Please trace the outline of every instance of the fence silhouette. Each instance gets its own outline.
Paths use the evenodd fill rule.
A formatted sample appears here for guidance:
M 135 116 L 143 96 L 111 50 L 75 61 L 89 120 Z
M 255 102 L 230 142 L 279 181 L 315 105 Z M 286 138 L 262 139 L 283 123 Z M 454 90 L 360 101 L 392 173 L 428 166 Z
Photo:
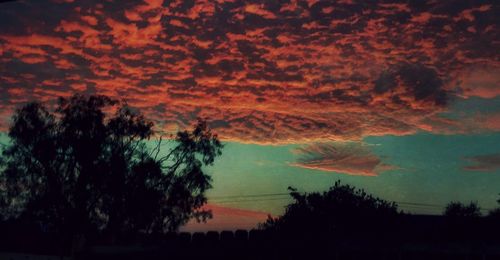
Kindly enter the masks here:
M 497 220 L 482 218 L 472 221 L 454 221 L 438 216 L 408 216 L 380 234 L 370 231 L 345 234 L 326 233 L 322 234 L 284 233 L 259 230 L 213 231 L 206 232 L 126 235 L 116 238 L 100 235 L 88 236 L 87 246 L 79 255 L 79 259 L 249 259 L 399 259 L 500 259 L 500 228 Z M 34 254 L 51 255 L 60 254 L 61 242 L 53 234 L 40 232 L 36 233 L 12 230 L 0 233 L 0 252 L 18 252 Z M 66 248 L 69 248 L 71 241 L 64 241 Z M 68 255 L 68 250 L 62 253 Z

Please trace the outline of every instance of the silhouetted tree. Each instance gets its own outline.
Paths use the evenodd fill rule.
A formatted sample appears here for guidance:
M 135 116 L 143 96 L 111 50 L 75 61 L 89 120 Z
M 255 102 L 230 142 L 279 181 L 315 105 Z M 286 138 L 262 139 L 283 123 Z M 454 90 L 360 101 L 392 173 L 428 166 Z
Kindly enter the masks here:
M 488 217 L 498 219 L 500 219 L 500 207 L 496 207 L 498 208 L 493 209 L 488 212 Z M 497 202 L 500 206 L 500 198 L 499 200 L 498 198 Z
M 460 202 L 450 202 L 446 207 L 444 212 L 443 214 L 448 217 L 460 218 L 464 217 L 469 218 L 477 217 L 481 216 L 480 208 L 477 203 L 478 202 L 470 202 L 468 206 Z
M 328 191 L 321 193 L 315 192 L 301 194 L 294 189 L 289 187 L 290 194 L 295 201 L 288 205 L 284 214 L 277 218 L 269 217 L 265 223 L 261 224 L 261 228 L 280 232 L 301 233 L 311 233 L 315 234 L 324 233 L 329 233 L 369 229 L 389 223 L 393 218 L 399 214 L 396 203 L 383 200 L 366 193 L 364 190 L 355 188 L 349 185 L 342 184 L 338 180 Z
M 51 112 L 41 103 L 30 103 L 15 111 L 9 131 L 10 143 L 3 153 L 0 181 L 0 209 L 4 216 L 30 219 L 38 221 L 68 235 L 82 234 L 88 230 L 104 230 L 114 234 L 125 232 L 159 232 L 175 230 L 192 218 L 204 221 L 211 213 L 200 208 L 206 203 L 205 191 L 211 187 L 211 178 L 203 171 L 202 166 L 213 164 L 216 157 L 221 155 L 222 145 L 216 135 L 212 134 L 203 120 L 199 120 L 193 131 L 182 131 L 173 136 L 171 149 L 165 153 L 160 152 L 161 139 L 156 147 L 148 147 L 146 141 L 153 136 L 153 123 L 126 105 L 104 96 L 89 96 L 76 95 L 70 98 L 60 98 L 56 110 Z

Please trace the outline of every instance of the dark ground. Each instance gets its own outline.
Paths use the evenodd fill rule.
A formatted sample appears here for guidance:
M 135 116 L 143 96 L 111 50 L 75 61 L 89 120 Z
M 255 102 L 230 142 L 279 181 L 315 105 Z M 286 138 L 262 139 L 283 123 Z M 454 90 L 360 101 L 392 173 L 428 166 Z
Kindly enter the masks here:
M 406 216 L 390 227 L 382 227 L 371 230 L 339 233 L 327 232 L 319 234 L 270 232 L 255 230 L 249 232 L 244 230 L 200 233 L 173 233 L 158 235 L 124 236 L 114 239 L 98 234 L 89 236 L 85 247 L 78 255 L 78 259 L 469 259 L 500 259 L 500 226 L 496 220 L 485 218 L 465 220 L 452 220 L 439 216 Z M 71 241 L 62 241 L 54 234 L 39 231 L 35 232 L 37 225 L 20 227 L 12 223 L 3 223 L 0 238 L 0 252 L 13 252 L 44 255 L 60 255 L 63 247 L 63 255 L 70 255 Z

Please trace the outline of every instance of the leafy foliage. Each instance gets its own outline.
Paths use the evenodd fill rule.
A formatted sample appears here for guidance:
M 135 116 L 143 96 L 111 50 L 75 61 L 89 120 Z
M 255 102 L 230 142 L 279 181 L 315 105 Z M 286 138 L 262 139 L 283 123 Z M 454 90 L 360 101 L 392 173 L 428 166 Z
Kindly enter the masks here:
M 450 202 L 446 207 L 444 213 L 445 216 L 450 217 L 464 217 L 468 218 L 475 217 L 480 217 L 481 215 L 480 208 L 477 203 L 478 202 L 470 202 L 468 206 L 460 202 Z
M 496 219 L 500 219 L 500 207 L 498 207 L 493 209 L 488 212 L 488 217 Z M 500 198 L 499 200 L 498 198 L 497 202 L 500 206 Z
M 156 147 L 149 148 L 146 141 L 153 136 L 153 123 L 125 104 L 104 96 L 89 96 L 76 95 L 67 99 L 61 97 L 53 113 L 41 103 L 30 103 L 17 110 L 13 118 L 9 133 L 11 142 L 3 152 L 2 165 L 0 176 L 0 208 L 2 215 L 13 218 L 27 218 L 42 222 L 59 232 L 80 233 L 86 230 L 106 230 L 114 233 L 125 232 L 159 232 L 175 230 L 192 218 L 203 220 L 211 216 L 209 212 L 201 209 L 206 202 L 205 191 L 210 188 L 211 178 L 202 170 L 203 166 L 212 165 L 216 157 L 221 155 L 223 145 L 207 126 L 205 121 L 199 120 L 193 130 L 178 132 L 171 141 L 170 150 L 165 153 L 160 152 L 162 143 L 161 138 Z
M 283 216 L 276 218 L 269 217 L 267 221 L 261 225 L 263 229 L 282 231 L 318 233 L 325 232 L 370 228 L 375 224 L 389 221 L 394 217 L 398 215 L 397 206 L 394 202 L 388 202 L 368 194 L 363 189 L 356 189 L 350 185 L 342 184 L 338 180 L 328 191 L 321 193 L 316 192 L 301 194 L 291 187 L 289 190 L 294 202 L 288 205 Z

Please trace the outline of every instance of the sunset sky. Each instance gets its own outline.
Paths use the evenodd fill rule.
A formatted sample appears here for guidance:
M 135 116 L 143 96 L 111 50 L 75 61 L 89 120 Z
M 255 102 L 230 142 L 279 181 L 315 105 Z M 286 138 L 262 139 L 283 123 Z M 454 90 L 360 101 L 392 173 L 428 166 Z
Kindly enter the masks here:
M 385 199 L 399 202 L 401 209 L 415 213 L 440 214 L 448 201 L 478 201 L 484 210 L 495 207 L 500 191 L 500 1 L 409 0 L 405 1 L 345 0 L 332 1 L 304 0 L 245 1 L 235 0 L 145 0 L 141 1 L 119 0 L 22 0 L 0 3 L 0 131 L 6 132 L 13 109 L 33 100 L 50 102 L 59 96 L 69 96 L 75 93 L 102 94 L 125 100 L 155 122 L 158 133 L 170 133 L 191 126 L 198 117 L 207 118 L 226 146 L 215 166 L 207 169 L 214 178 L 213 189 L 209 191 L 209 206 L 216 217 L 206 225 L 190 224 L 188 230 L 248 228 L 265 219 L 267 214 L 280 215 L 290 200 L 286 194 L 288 185 L 302 191 L 323 191 L 339 179 Z

